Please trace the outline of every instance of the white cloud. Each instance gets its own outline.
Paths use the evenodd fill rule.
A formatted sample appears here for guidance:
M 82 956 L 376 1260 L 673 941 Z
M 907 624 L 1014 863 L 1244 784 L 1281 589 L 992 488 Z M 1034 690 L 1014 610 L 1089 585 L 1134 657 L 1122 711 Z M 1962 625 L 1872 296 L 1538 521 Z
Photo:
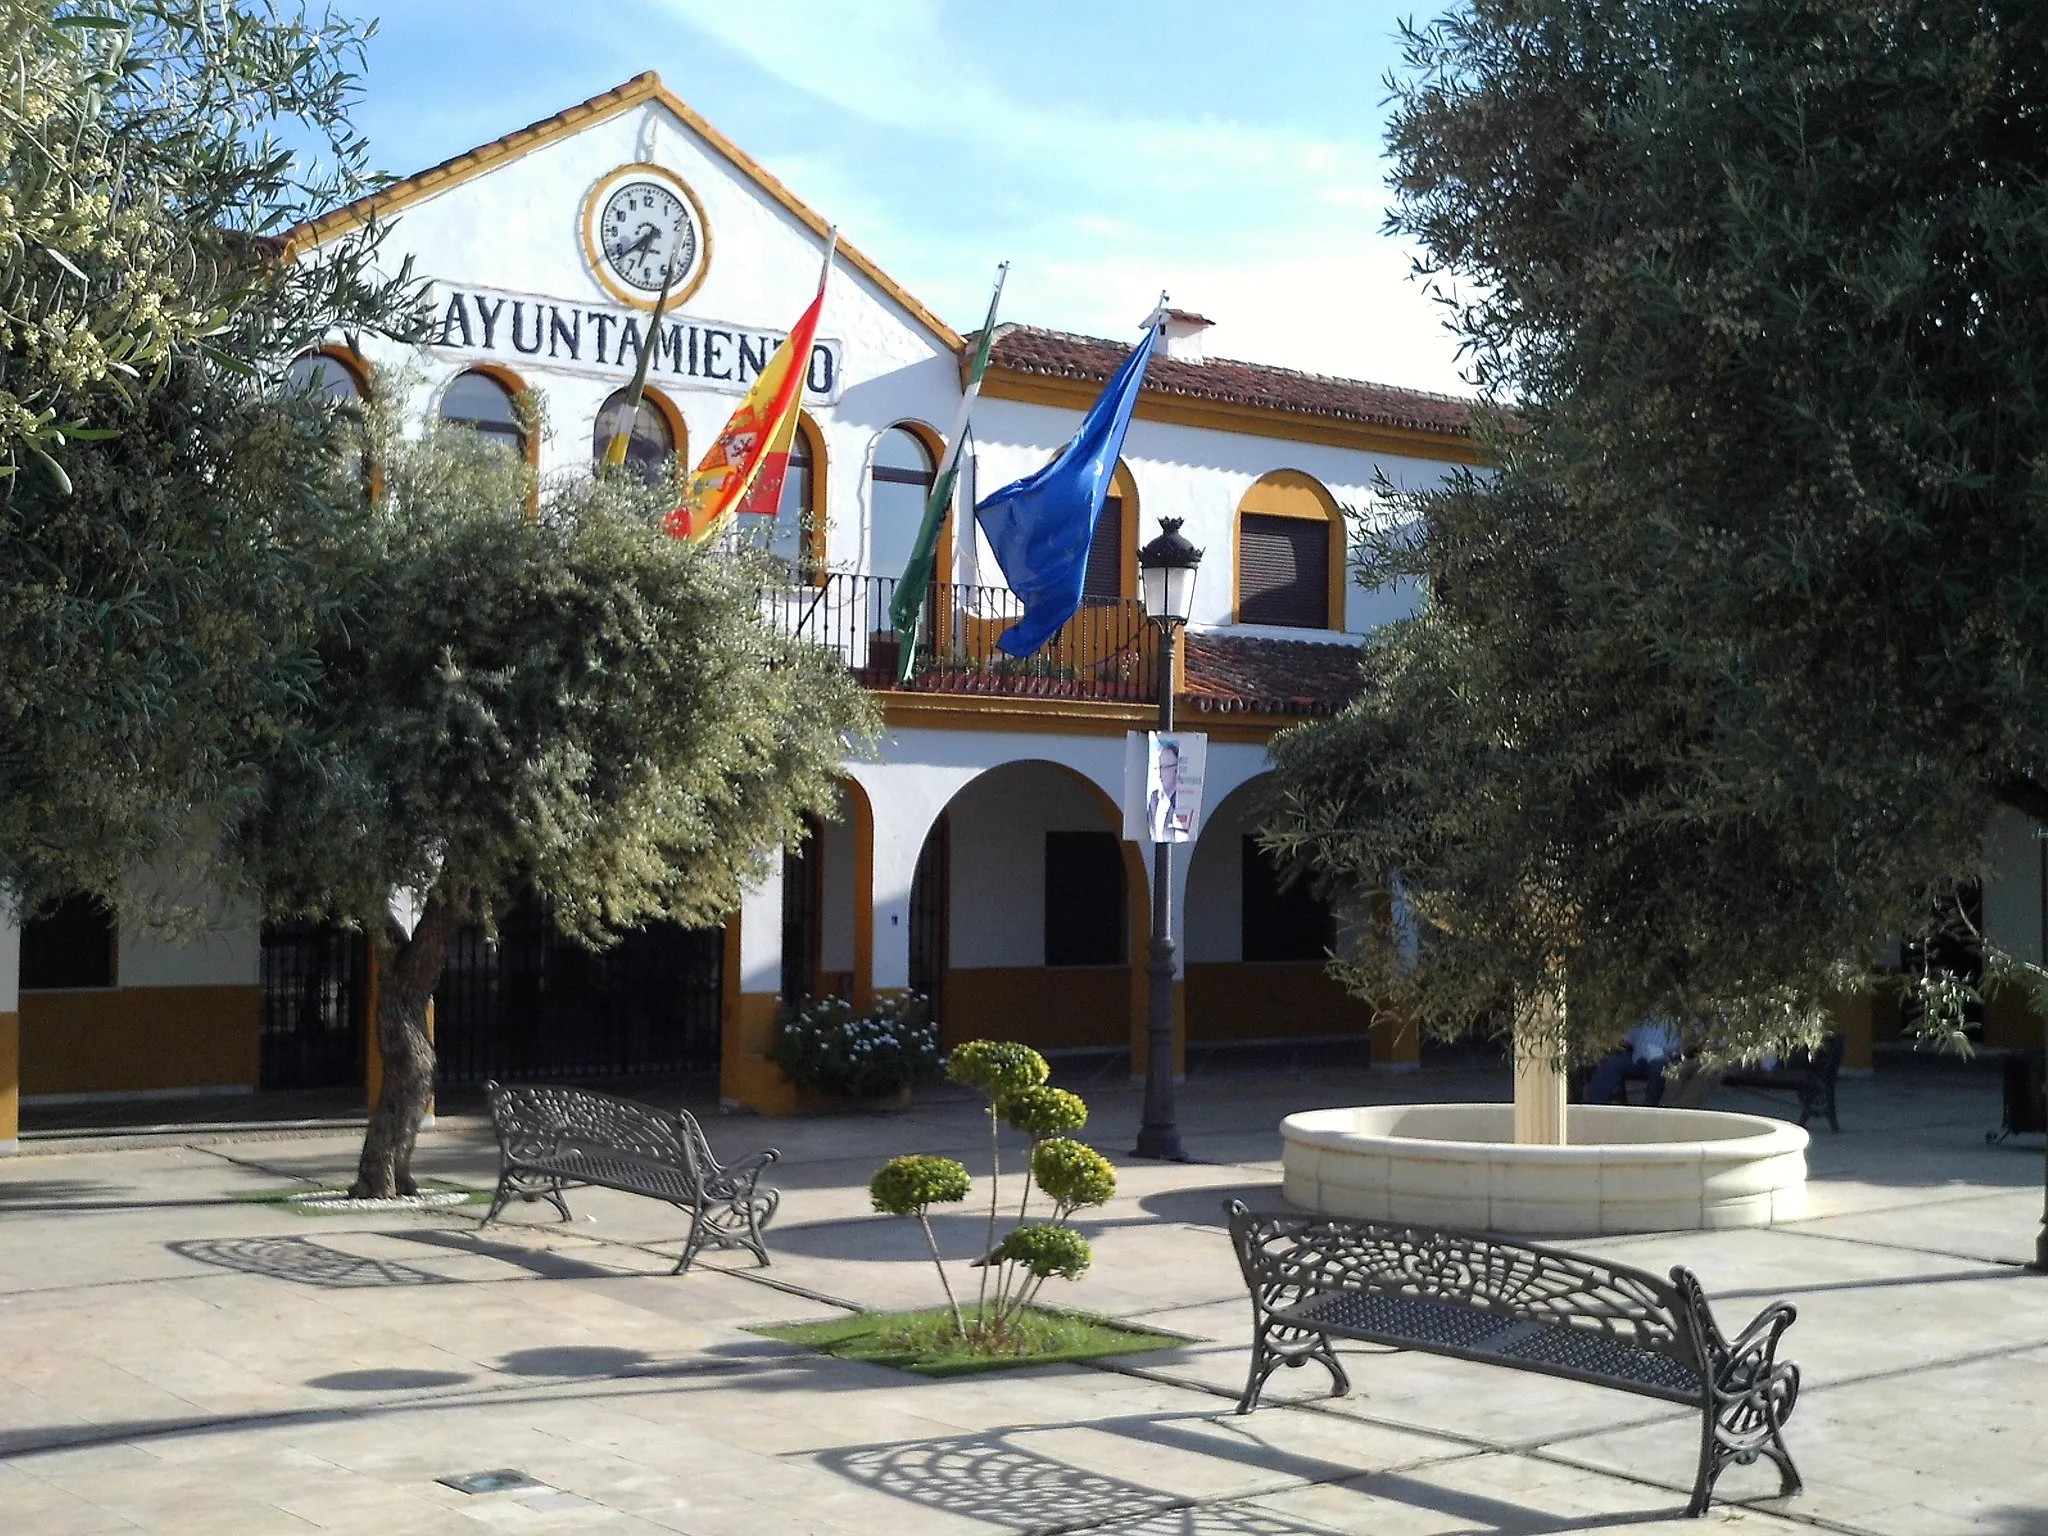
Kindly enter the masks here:
M 1215 317 L 1211 353 L 1455 393 L 1464 390 L 1439 309 L 1409 277 L 1409 253 L 1379 230 L 1390 200 L 1375 143 L 1332 139 L 1221 114 L 1121 116 L 1066 101 L 1049 107 L 1007 92 L 996 64 L 955 47 L 945 36 L 937 0 L 764 0 L 740 9 L 718 0 L 661 0 L 668 10 L 778 80 L 866 123 L 967 148 L 989 176 L 1013 179 L 1026 206 L 999 232 L 965 227 L 933 201 L 890 205 L 859 184 L 863 167 L 821 145 L 797 155 L 763 157 L 802 195 L 841 220 L 851 238 L 957 323 L 977 322 L 988 267 L 999 254 L 1014 259 L 1005 316 L 1112 337 L 1132 334 L 1162 286 L 1182 305 Z

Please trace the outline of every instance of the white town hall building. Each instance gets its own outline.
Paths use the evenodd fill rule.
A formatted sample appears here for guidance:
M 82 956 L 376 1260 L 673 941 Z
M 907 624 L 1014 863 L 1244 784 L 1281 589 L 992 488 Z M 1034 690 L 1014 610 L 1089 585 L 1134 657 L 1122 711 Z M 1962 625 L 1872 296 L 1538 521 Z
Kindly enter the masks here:
M 916 988 L 932 995 L 946 1039 L 1006 1035 L 1050 1049 L 1125 1049 L 1142 1059 L 1149 861 L 1120 836 L 1124 738 L 1155 715 L 1153 637 L 1137 602 L 1136 549 L 1170 516 L 1204 553 L 1182 668 L 1181 723 L 1210 735 L 1201 837 L 1175 861 L 1183 1039 L 1190 1043 L 1339 1035 L 1365 1037 L 1377 1062 L 1413 1064 L 1415 1040 L 1383 1032 L 1322 973 L 1332 917 L 1300 889 L 1283 889 L 1248 836 L 1274 733 L 1340 707 L 1357 687 L 1356 642 L 1399 607 L 1345 580 L 1346 515 L 1375 516 L 1376 485 L 1426 486 L 1477 457 L 1463 401 L 1204 355 L 1202 318 L 1174 311 L 1142 394 L 1090 564 L 1085 608 L 1038 658 L 1009 664 L 991 642 L 1017 607 L 966 515 L 975 497 L 1047 462 L 1139 335 L 1145 295 L 1135 295 L 1129 334 L 1105 341 L 1006 323 L 998 333 L 955 514 L 941 547 L 930 651 L 900 688 L 884 615 L 962 391 L 964 339 L 843 239 L 810 366 L 802 428 L 773 536 L 789 585 L 763 599 L 768 617 L 837 650 L 878 695 L 886 730 L 875 754 L 845 763 L 843 806 L 715 933 L 654 927 L 595 957 L 556 937 L 543 904 L 456 946 L 435 1005 L 445 1081 L 717 1071 L 726 1099 L 774 1113 L 795 1099 L 763 1054 L 784 997 Z M 589 473 L 650 320 L 649 245 L 611 238 L 648 214 L 687 231 L 634 439 L 636 461 L 695 460 L 815 290 L 828 224 L 649 74 L 387 188 L 296 233 L 301 253 L 376 214 L 389 264 L 407 255 L 432 283 L 436 344 L 418 349 L 341 340 L 302 366 L 340 392 L 407 386 L 413 417 L 461 419 L 506 439 L 546 477 Z M 233 920 L 184 947 L 68 907 L 24 927 L 18 997 L 19 1091 L 29 1099 L 375 1083 L 364 1022 L 375 978 L 355 936 Z M 12 1138 L 15 1015 L 14 977 L 0 973 L 0 1143 Z M 545 433 L 523 431 L 512 398 L 527 389 L 545 399 Z

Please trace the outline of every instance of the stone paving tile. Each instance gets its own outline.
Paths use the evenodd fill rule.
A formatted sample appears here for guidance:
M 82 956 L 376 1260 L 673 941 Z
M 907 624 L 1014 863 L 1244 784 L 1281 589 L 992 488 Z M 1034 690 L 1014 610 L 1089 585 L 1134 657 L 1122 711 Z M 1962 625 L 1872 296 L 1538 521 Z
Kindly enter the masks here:
M 706 1121 L 722 1153 L 779 1142 L 787 1199 L 765 1276 L 720 1257 L 669 1278 L 681 1218 L 651 1201 L 579 1191 L 568 1225 L 533 1207 L 479 1231 L 476 1211 L 318 1220 L 224 1198 L 227 1192 L 349 1177 L 355 1133 L 83 1151 L 0 1162 L 0 1531 L 416 1531 L 961 1532 L 1032 1528 L 1059 1510 L 1125 1536 L 1233 1536 L 1663 1529 L 1691 1477 L 1693 1426 L 1666 1405 L 1458 1362 L 1364 1349 L 1347 1352 L 1358 1393 L 1333 1401 L 1317 1367 L 1280 1375 L 1259 1414 L 1236 1417 L 1249 1314 L 1220 1220 L 1224 1197 L 1276 1203 L 1277 1116 L 1305 1104 L 1470 1094 L 1483 1073 L 1439 1080 L 1278 1077 L 1188 1087 L 1187 1144 L 1217 1164 L 1139 1164 L 1117 1153 L 1138 1103 L 1127 1083 L 1093 1089 L 1095 1139 L 1121 1164 L 1120 1197 L 1088 1220 L 1098 1267 L 1057 1300 L 1151 1321 L 1204 1342 L 1112 1363 L 937 1382 L 793 1351 L 738 1326 L 830 1310 L 763 1280 L 871 1303 L 938 1299 L 915 1227 L 867 1212 L 866 1176 L 888 1156 L 914 1147 L 982 1159 L 976 1108 L 938 1098 L 908 1115 L 805 1122 Z M 1786 1349 L 1808 1372 L 1790 1437 L 1812 1491 L 1786 1514 L 1880 1536 L 2045 1536 L 2048 1349 L 2011 1353 L 2048 1339 L 2048 1290 L 1988 1260 L 2025 1252 L 2038 1220 L 2040 1159 L 1981 1146 L 1985 1084 L 1929 1077 L 1844 1085 L 1845 1132 L 1815 1136 L 1815 1219 L 1786 1230 L 1610 1240 L 1586 1246 L 1657 1270 L 1683 1261 L 1701 1272 L 1730 1328 L 1780 1293 L 1802 1308 Z M 496 1167 L 487 1127 L 475 1116 L 444 1120 L 421 1142 L 421 1172 L 488 1186 Z M 519 1465 L 549 1488 L 472 1498 L 434 1484 L 438 1474 Z M 1767 1509 L 1716 1508 L 1712 1529 L 1792 1530 Z M 941 1228 L 948 1252 L 971 1255 L 986 1229 L 964 1212 Z

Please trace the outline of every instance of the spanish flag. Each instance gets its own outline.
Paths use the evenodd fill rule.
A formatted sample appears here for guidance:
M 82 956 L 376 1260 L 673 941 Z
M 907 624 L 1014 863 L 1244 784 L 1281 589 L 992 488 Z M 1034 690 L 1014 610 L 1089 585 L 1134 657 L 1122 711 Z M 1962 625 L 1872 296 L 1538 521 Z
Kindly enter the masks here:
M 797 428 L 799 408 L 836 245 L 836 229 L 830 234 L 816 297 L 770 360 L 688 481 L 684 502 L 668 516 L 667 531 L 699 543 L 721 530 L 736 513 L 776 515 L 788 459 Z

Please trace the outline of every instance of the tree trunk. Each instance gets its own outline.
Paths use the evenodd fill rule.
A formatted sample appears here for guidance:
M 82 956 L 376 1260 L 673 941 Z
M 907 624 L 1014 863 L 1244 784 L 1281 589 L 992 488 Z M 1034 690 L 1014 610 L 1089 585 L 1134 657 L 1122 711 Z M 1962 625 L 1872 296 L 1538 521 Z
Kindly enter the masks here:
M 448 946 L 461 926 L 462 908 L 431 894 L 410 937 L 394 923 L 387 936 L 386 961 L 380 981 L 375 1029 L 384 1071 L 379 1099 L 371 1111 L 351 1198 L 387 1198 L 418 1193 L 409 1168 L 417 1136 L 431 1098 L 435 1073 L 434 1047 L 427 1030 L 427 1014 Z
M 1563 1145 L 1566 1141 L 1567 1082 L 1565 1073 L 1564 1006 L 1562 998 L 1545 992 L 1526 997 L 1516 1011 L 1513 1035 L 1514 1132 L 1517 1145 Z

